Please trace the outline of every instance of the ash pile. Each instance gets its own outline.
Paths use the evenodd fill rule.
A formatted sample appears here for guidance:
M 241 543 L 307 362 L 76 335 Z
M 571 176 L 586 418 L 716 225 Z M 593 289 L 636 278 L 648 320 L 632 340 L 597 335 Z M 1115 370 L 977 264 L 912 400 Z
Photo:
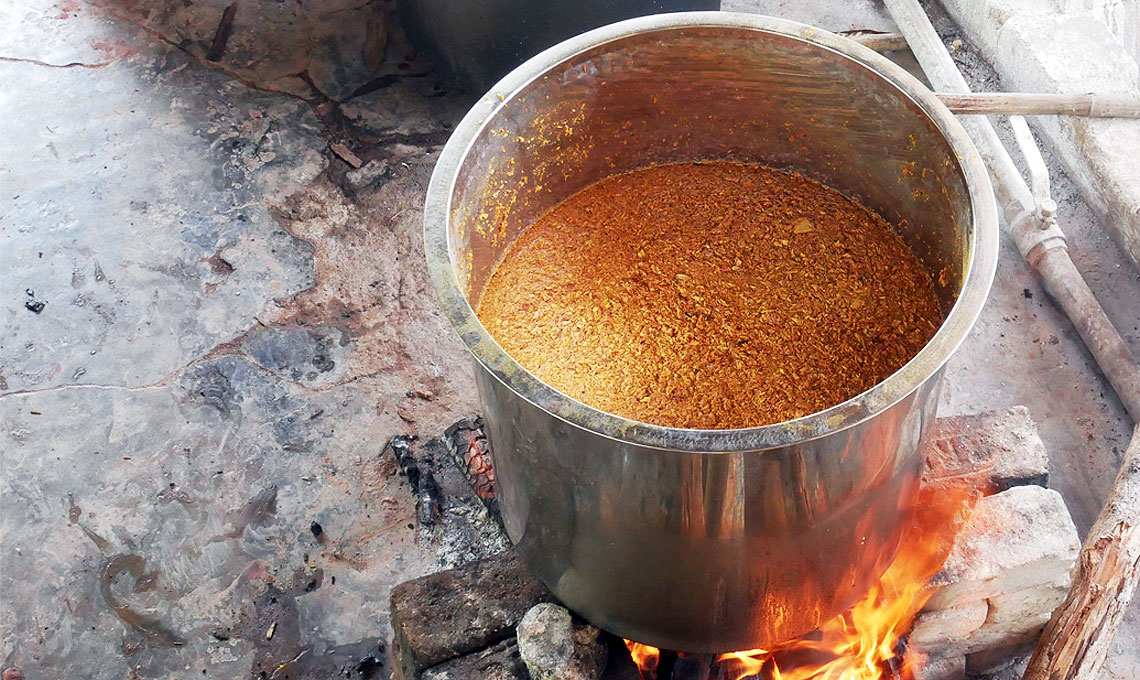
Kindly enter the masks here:
M 511 547 L 503 529 L 496 499 L 497 489 L 490 460 L 490 453 L 481 418 L 471 417 L 457 421 L 440 436 L 424 440 L 415 435 L 396 435 L 387 442 L 381 455 L 393 457 L 416 499 L 417 541 L 426 552 L 434 553 L 438 569 L 449 569 L 502 553 Z

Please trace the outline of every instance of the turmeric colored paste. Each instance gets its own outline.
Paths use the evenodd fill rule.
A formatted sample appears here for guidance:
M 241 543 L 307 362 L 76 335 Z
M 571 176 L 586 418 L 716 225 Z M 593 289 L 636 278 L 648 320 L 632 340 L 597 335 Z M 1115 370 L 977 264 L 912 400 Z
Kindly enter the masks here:
M 680 428 L 725 429 L 751 427 L 793 419 L 828 408 L 867 390 L 900 368 L 928 342 L 943 319 L 928 272 L 881 217 L 827 187 L 803 177 L 757 165 L 717 162 L 657 166 L 609 177 L 574 194 L 547 212 L 516 239 L 491 277 L 478 304 L 478 316 L 495 339 L 519 363 L 555 389 L 603 411 L 639 421 Z

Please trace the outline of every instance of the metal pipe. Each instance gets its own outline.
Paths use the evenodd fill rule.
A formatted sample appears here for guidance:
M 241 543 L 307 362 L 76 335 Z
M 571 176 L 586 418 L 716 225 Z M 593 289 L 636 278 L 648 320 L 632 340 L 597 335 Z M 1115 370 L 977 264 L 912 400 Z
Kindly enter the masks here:
M 1043 220 L 1038 217 L 1037 201 L 988 119 L 978 116 L 961 119 L 989 169 L 997 197 L 1003 205 L 1008 227 L 1021 253 L 1042 277 L 1049 291 L 1071 320 L 1134 421 L 1140 423 L 1140 367 L 1069 257 L 1064 234 L 1053 219 Z M 969 93 L 969 87 L 917 0 L 884 0 L 886 7 L 907 40 L 918 62 L 935 88 L 950 92 Z
M 1044 251 L 1030 263 L 1042 276 L 1050 293 L 1062 308 L 1079 332 L 1134 422 L 1140 422 L 1140 368 L 1064 248 Z
M 1017 145 L 1021 151 L 1029 171 L 1031 190 L 1037 209 L 1036 213 L 1039 220 L 1047 220 L 1055 214 L 1056 206 L 1051 197 L 1049 174 L 1047 166 L 1038 146 L 1024 118 L 1018 115 L 1008 117 Z

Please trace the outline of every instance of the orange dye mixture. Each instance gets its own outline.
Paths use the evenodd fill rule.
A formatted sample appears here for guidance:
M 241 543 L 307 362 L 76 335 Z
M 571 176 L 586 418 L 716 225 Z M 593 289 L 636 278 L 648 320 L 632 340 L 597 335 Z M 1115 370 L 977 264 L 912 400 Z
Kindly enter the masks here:
M 943 318 L 927 271 L 882 218 L 827 187 L 803 177 L 756 165 L 716 162 L 657 166 L 607 178 L 573 195 L 547 212 L 516 239 L 487 283 L 478 307 L 479 318 L 498 342 L 519 363 L 555 389 L 603 411 L 639 421 L 680 428 L 733 429 L 786 421 L 828 408 L 865 391 L 900 368 L 930 340 Z

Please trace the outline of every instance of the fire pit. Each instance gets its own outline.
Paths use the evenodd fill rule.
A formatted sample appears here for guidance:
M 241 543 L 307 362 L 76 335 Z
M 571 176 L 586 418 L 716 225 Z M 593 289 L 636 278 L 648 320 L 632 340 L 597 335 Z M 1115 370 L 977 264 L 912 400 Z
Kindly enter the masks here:
M 997 671 L 1025 656 L 1049 614 L 1065 596 L 1078 545 L 1076 529 L 1058 492 L 1043 487 L 1048 481 L 1048 455 L 1026 407 L 1018 407 L 979 415 L 938 418 L 923 447 L 922 504 L 912 520 L 914 529 L 885 575 L 848 611 L 805 636 L 764 649 L 720 654 L 679 654 L 602 633 L 571 617 L 510 550 L 401 584 L 393 590 L 391 616 L 395 636 L 396 676 L 405 680 L 486 677 L 519 680 L 553 677 L 580 680 L 777 680 L 952 680 Z M 470 498 L 482 497 L 495 516 L 494 493 L 487 499 L 483 482 L 489 470 L 471 450 L 485 450 L 480 421 L 467 419 L 447 430 L 443 437 L 401 454 L 398 446 L 390 447 L 399 461 L 445 450 L 467 478 Z M 421 511 L 436 501 L 421 500 Z
M 520 555 L 558 599 L 602 629 L 650 645 L 695 653 L 761 648 L 804 635 L 844 611 L 876 584 L 898 550 L 920 477 L 919 443 L 934 417 L 942 365 L 968 332 L 987 295 L 996 262 L 996 211 L 987 175 L 965 133 L 944 106 L 918 82 L 882 57 L 835 35 L 778 19 L 720 13 L 691 13 L 642 18 L 598 29 L 549 49 L 504 78 L 462 121 L 440 157 L 425 204 L 427 256 L 444 311 L 478 362 L 477 377 L 492 449 L 503 522 Z M 947 321 L 911 362 L 877 386 L 843 403 L 793 421 L 742 430 L 683 430 L 639 423 L 604 413 L 556 392 L 519 366 L 489 336 L 471 310 L 494 265 L 519 232 L 561 199 L 604 177 L 654 164 L 714 160 L 754 162 L 795 170 L 835 188 L 886 217 L 929 272 Z

